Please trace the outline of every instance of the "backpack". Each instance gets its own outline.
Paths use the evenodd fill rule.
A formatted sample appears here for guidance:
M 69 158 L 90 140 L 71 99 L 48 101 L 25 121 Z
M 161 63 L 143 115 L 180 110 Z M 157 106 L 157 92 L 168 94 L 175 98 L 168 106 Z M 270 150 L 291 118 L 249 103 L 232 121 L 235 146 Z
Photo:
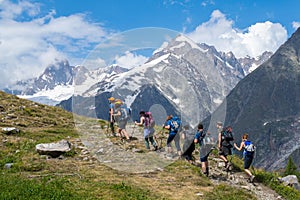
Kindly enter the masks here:
M 223 142 L 224 140 L 228 142 L 233 141 L 234 139 L 232 132 L 232 128 L 231 127 L 227 127 L 223 129 L 221 133 Z
M 131 109 L 129 108 L 124 104 L 122 105 L 121 105 L 120 109 L 121 115 L 119 120 L 122 121 L 129 120 L 131 117 Z
M 154 128 L 155 124 L 155 120 L 153 118 L 152 113 L 148 111 L 149 112 L 145 112 L 145 127 L 152 128 Z
M 255 148 L 256 148 L 252 142 L 247 140 L 246 142 L 245 140 L 245 148 L 244 146 L 246 153 L 254 153 L 255 152 Z
M 171 122 L 171 126 L 170 130 L 173 132 L 178 132 L 181 125 L 181 121 L 177 116 L 173 116 L 175 117 L 172 117 Z
M 199 132 L 196 132 L 200 134 L 198 143 L 199 143 L 201 147 L 204 143 L 204 139 L 206 135 L 207 134 L 203 131 Z

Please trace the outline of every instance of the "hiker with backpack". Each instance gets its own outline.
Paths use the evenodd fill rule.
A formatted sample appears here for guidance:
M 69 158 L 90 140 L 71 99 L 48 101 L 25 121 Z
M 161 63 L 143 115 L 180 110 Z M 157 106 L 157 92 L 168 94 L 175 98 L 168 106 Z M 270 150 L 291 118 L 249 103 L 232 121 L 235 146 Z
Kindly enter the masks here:
M 126 111 L 123 105 L 123 102 L 121 101 L 116 101 L 115 104 L 115 113 L 113 115 L 118 125 L 118 133 L 120 134 L 121 138 L 125 137 L 127 142 L 131 141 L 130 140 L 130 138 L 126 130 L 126 127 L 128 119 L 127 116 Z
M 140 122 L 135 121 L 135 125 L 142 126 L 144 127 L 144 140 L 146 148 L 150 150 L 150 144 L 148 143 L 151 143 L 154 148 L 155 152 L 158 148 L 158 147 L 154 139 L 154 135 L 155 129 L 154 130 L 155 122 L 153 118 L 152 113 L 150 112 L 141 111 L 139 114 L 140 114 Z
M 206 143 L 204 141 L 207 134 L 204 132 L 203 128 L 203 124 L 199 123 L 197 127 L 197 130 L 194 139 L 194 143 L 200 145 L 200 157 L 202 173 L 207 176 L 209 175 L 209 169 L 208 158 L 210 154 L 214 148 L 214 143 L 210 142 Z
M 217 124 L 218 131 L 220 131 L 218 135 L 218 141 L 219 157 L 224 161 L 225 165 L 225 169 L 228 171 L 230 167 L 229 161 L 228 161 L 227 157 L 228 155 L 232 155 L 231 147 L 232 149 L 233 145 L 230 143 L 234 140 L 232 131 L 232 127 L 230 126 L 224 128 L 223 129 L 220 122 L 219 124 Z M 222 128 L 222 131 L 221 129 Z
M 163 128 L 169 130 L 169 135 L 167 139 L 167 143 L 168 153 L 170 154 L 172 153 L 172 149 L 171 142 L 174 140 L 177 152 L 178 155 L 181 156 L 180 138 L 180 134 L 178 134 L 180 129 L 181 124 L 181 120 L 176 116 L 168 115 L 166 119 L 166 121 L 164 125 L 163 123 Z
M 244 149 L 243 155 L 244 153 L 244 170 L 248 176 L 251 183 L 253 183 L 253 181 L 255 177 L 251 172 L 249 169 L 254 157 L 255 147 L 251 141 L 249 140 L 248 139 L 248 135 L 246 132 L 242 137 L 242 141 L 239 147 L 238 147 L 236 143 L 234 143 L 234 147 L 239 151 L 240 151 Z

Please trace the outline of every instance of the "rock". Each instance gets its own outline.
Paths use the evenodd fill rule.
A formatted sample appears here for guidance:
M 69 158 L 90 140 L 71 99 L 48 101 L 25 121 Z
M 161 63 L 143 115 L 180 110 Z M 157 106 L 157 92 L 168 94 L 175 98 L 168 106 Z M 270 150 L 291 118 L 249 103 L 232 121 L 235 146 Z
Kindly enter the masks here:
M 20 130 L 14 127 L 4 127 L 6 128 L 2 128 L 2 133 L 6 134 L 7 135 L 15 134 L 20 133 Z
M 56 158 L 65 153 L 70 151 L 71 149 L 71 145 L 68 141 L 64 140 L 62 140 L 56 143 L 52 143 L 38 144 L 36 146 L 36 151 L 41 155 L 48 155 L 54 158 Z
M 300 186 L 296 175 L 289 175 L 282 178 L 279 178 L 279 181 L 283 182 L 284 185 L 293 187 L 299 191 L 300 191 Z
M 13 165 L 13 163 L 6 163 L 4 166 L 5 169 L 10 169 Z

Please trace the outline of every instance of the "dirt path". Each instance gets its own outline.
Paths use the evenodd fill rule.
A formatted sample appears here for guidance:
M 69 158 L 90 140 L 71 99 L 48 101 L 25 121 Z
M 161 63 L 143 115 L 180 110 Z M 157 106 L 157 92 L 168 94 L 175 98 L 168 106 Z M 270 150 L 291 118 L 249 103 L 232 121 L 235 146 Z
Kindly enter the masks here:
M 88 149 L 90 153 L 102 163 L 110 167 L 119 171 L 125 171 L 131 173 L 140 178 L 144 178 L 147 173 L 159 172 L 164 170 L 164 167 L 175 161 L 165 158 L 166 152 L 162 150 L 157 152 L 153 151 L 145 151 L 143 144 L 143 135 L 137 128 L 132 125 L 127 126 L 127 130 L 130 135 L 133 133 L 135 139 L 130 142 L 122 141 L 118 138 L 111 138 L 106 134 L 102 133 L 107 129 L 102 129 L 98 123 L 94 124 L 78 123 L 76 125 L 81 134 L 81 141 Z M 221 164 L 223 163 L 217 157 L 211 156 L 209 161 L 210 165 L 210 174 L 209 179 L 214 185 L 223 184 L 229 185 L 249 191 L 255 195 L 260 200 L 282 200 L 283 198 L 271 189 L 259 183 L 252 184 L 248 182 L 244 172 L 234 172 L 228 173 L 223 170 Z M 170 185 L 169 189 L 171 193 L 173 190 Z M 191 194 L 198 198 L 197 194 Z M 199 160 L 196 164 L 200 166 Z

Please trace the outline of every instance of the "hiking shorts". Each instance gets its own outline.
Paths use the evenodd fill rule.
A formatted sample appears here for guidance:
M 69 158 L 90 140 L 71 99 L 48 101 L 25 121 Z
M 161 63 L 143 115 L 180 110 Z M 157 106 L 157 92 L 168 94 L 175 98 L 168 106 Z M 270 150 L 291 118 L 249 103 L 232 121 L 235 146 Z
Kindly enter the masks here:
M 228 155 L 232 155 L 232 152 L 230 147 L 222 146 L 219 152 L 219 155 L 227 156 Z
M 120 122 L 119 120 L 118 127 L 121 129 L 125 129 L 127 124 L 127 121 L 125 120 L 121 120 Z
M 253 155 L 250 155 L 246 154 L 244 160 L 244 169 L 249 169 L 251 164 L 253 160 Z

